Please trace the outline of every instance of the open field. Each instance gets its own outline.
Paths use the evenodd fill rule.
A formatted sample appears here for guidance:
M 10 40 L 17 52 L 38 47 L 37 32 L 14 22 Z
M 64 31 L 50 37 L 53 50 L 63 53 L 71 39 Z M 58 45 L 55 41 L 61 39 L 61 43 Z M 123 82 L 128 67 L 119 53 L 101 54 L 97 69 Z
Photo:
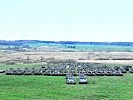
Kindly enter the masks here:
M 69 85 L 65 83 L 66 81 L 65 76 L 45 76 L 41 75 L 41 76 L 32 75 L 28 76 L 22 75 L 16 76 L 18 75 L 10 75 L 0 74 L 0 99 L 3 100 L 18 100 L 22 99 L 27 100 L 66 100 L 111 100 L 132 100 L 133 96 L 133 84 L 132 86 L 133 80 L 133 74 L 128 72 L 122 76 L 87 76 L 87 78 L 89 82 L 88 84 L 78 84 L 78 76 L 76 76 L 76 80 L 77 84 L 75 85 Z M 29 64 L 23 64 L 20 63 L 13 65 L 0 64 L 0 68 L 2 69 L 15 68 L 25 68 L 25 67 L 29 68 L 33 67 L 35 68 L 40 67 L 41 64 L 37 63 Z
M 0 96 L 1 100 L 18 100 L 22 99 L 27 100 L 31 99 L 34 100 L 77 100 L 122 100 L 132 100 L 133 96 L 133 84 L 132 86 L 133 80 L 133 74 L 128 74 L 130 73 L 127 74 L 123 74 L 125 75 L 121 77 L 113 76 L 104 76 L 98 77 L 100 76 L 87 77 L 89 81 L 89 84 L 85 85 L 78 84 L 78 76 L 77 79 L 77 84 L 75 85 L 69 85 L 65 84 L 65 77 L 43 76 L 8 76 L 1 74 L 0 77 Z
M 68 85 L 64 82 L 66 81 L 64 76 L 37 76 L 33 75 L 29 76 L 20 75 L 20 76 L 0 74 L 0 99 L 3 100 L 18 100 L 22 99 L 27 100 L 31 99 L 34 100 L 132 100 L 133 96 L 133 84 L 132 86 L 133 80 L 133 74 L 127 72 L 124 76 L 87 76 L 89 83 L 85 85 L 78 84 L 78 76 L 77 79 L 77 84 L 75 85 Z M 117 49 L 115 52 L 107 46 L 104 48 L 100 46 L 96 47 L 92 46 L 88 47 L 77 46 L 74 49 L 80 50 L 80 52 L 52 52 L 55 49 L 66 48 L 71 45 L 64 45 L 64 47 L 62 47 L 62 45 L 55 46 L 51 45 L 52 47 L 40 47 L 34 51 L 33 50 L 32 52 L 33 48 L 29 51 L 23 51 L 25 52 L 13 50 L 1 50 L 0 55 L 0 70 L 5 70 L 9 68 L 35 68 L 39 67 L 43 64 L 47 64 L 48 62 L 56 59 L 57 60 L 61 60 L 72 59 L 79 62 L 103 63 L 104 63 L 112 65 L 133 65 L 133 52 L 128 52 L 128 48 L 124 47 L 124 50 L 122 46 L 121 48 L 114 47 L 114 50 Z M 15 62 L 15 64 L 6 64 L 9 62 Z M 126 49 L 126 52 L 122 52 L 118 52 L 119 48 L 120 50 L 121 51 L 125 51 Z M 29 61 L 31 63 L 24 63 L 25 61 Z M 130 51 L 132 51 L 132 47 L 131 48 L 130 46 Z M 33 45 L 33 47 L 39 47 L 34 45 Z M 87 52 L 83 51 L 85 50 L 89 50 Z M 46 51 L 50 51 L 51 52 L 46 52 Z
M 27 60 L 27 59 L 33 62 L 37 62 L 43 58 L 43 62 L 47 62 L 48 59 L 62 59 L 60 60 L 69 59 L 73 59 L 80 62 L 86 62 L 103 63 L 113 63 L 118 64 L 116 63 L 121 64 L 131 64 L 132 66 L 133 62 L 133 52 L 12 52 L 8 53 L 0 54 L 0 62 L 11 61 L 20 61 L 20 62 L 25 60 L 26 62 Z

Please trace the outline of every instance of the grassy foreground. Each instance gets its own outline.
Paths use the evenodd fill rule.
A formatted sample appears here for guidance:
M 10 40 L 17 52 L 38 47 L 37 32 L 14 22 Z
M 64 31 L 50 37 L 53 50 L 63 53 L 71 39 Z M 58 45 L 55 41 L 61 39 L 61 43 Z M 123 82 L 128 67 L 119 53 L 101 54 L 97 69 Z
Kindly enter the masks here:
M 78 82 L 78 77 L 77 80 L 77 84 L 75 85 L 69 85 L 65 84 L 65 77 L 43 76 L 9 76 L 0 74 L 0 99 L 3 100 L 84 100 L 82 99 L 87 100 L 132 100 L 133 96 L 133 74 L 126 74 L 122 77 L 118 76 L 119 77 L 113 76 L 100 76 L 88 77 L 89 83 L 90 84 L 84 85 L 79 85 Z

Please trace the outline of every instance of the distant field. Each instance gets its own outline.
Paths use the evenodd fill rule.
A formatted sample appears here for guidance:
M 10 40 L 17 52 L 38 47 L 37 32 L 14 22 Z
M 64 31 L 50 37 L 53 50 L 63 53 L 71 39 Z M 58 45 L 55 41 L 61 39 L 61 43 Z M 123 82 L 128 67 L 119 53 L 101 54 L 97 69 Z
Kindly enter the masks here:
M 122 52 L 129 51 L 129 52 L 133 51 L 133 42 L 88 42 L 72 41 L 47 41 L 31 40 L 20 40 L 10 41 L 6 41 L 0 40 L 0 51 L 2 48 L 5 49 L 7 48 L 9 50 L 13 49 L 14 50 L 21 51 L 24 47 L 26 51 L 26 48 L 32 50 L 37 50 L 37 48 L 43 47 L 47 47 L 51 49 L 52 48 L 56 48 L 55 52 L 56 51 L 61 51 L 59 52 L 64 51 L 118 51 L 116 52 L 120 51 Z M 53 49 L 52 51 L 54 51 Z
M 35 52 L 12 52 L 8 53 L 0 54 L 0 62 L 5 62 L 5 61 L 7 62 L 16 60 L 20 60 L 18 61 L 21 62 L 24 60 L 27 61 L 27 57 L 29 57 L 29 59 L 33 62 L 39 62 L 43 57 L 44 61 L 42 62 L 47 63 L 48 59 L 56 59 L 58 60 L 73 59 L 80 62 L 91 62 L 98 63 L 96 62 L 101 63 L 113 63 L 117 64 L 115 63 L 122 64 L 133 64 L 133 52 L 108 52 L 108 53 L 103 51 L 103 52 L 74 52 L 49 52 L 37 51 Z
M 108 45 L 110 46 L 106 45 L 75 45 L 75 49 L 83 51 L 88 51 L 86 50 L 90 51 L 89 50 L 95 51 L 93 50 L 98 51 L 102 51 L 106 50 L 111 51 L 133 51 L 133 47 L 131 46 L 120 46 Z
M 124 76 L 120 77 L 121 76 L 115 77 L 117 76 L 101 76 L 87 77 L 89 81 L 89 84 L 85 85 L 79 85 L 78 83 L 75 85 L 69 85 L 65 84 L 65 77 L 43 76 L 8 76 L 0 74 L 0 99 L 3 100 L 21 100 L 19 99 L 28 100 L 30 99 L 35 100 L 132 100 L 133 96 L 133 84 L 132 86 L 133 80 L 133 74 L 124 74 Z M 77 83 L 78 81 L 78 76 L 77 78 Z
M 98 50 L 102 51 L 106 50 L 113 51 L 133 51 L 133 47 L 131 46 L 122 46 L 108 45 L 93 45 L 79 44 L 72 44 L 74 45 L 70 44 L 63 44 L 49 43 L 38 43 L 34 44 L 26 44 L 32 47 L 36 47 L 47 46 L 61 48 L 65 50 L 66 49 L 80 51 L 91 51 L 89 50 L 94 51 L 95 50 L 96 51 L 100 51 Z

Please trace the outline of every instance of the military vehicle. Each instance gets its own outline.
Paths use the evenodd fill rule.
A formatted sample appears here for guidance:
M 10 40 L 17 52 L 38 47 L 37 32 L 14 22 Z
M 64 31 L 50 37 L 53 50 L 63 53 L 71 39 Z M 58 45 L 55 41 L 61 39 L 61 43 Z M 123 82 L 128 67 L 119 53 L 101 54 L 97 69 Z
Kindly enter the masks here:
M 104 76 L 104 72 L 102 71 L 96 71 L 96 75 L 99 76 Z
M 9 68 L 9 69 L 5 71 L 6 75 L 14 75 L 14 71 L 16 71 L 12 68 Z
M 111 71 L 104 71 L 104 74 L 107 76 L 113 76 L 115 74 Z
M 75 85 L 76 84 L 76 80 L 74 76 L 72 75 L 66 75 L 66 84 L 74 84 Z
M 24 70 L 24 75 L 32 75 L 32 71 L 33 72 L 31 69 L 27 68 L 26 68 Z
M 16 68 L 18 69 L 14 70 L 14 75 L 23 75 L 24 73 L 24 71 L 20 68 Z
M 129 71 L 131 73 L 133 73 L 133 68 L 130 68 Z
M 37 75 L 42 75 L 42 70 L 38 69 L 34 69 L 34 73 L 32 74 Z
M 79 84 L 87 84 L 88 82 L 86 76 L 83 74 L 79 74 Z
M 95 76 L 95 72 L 93 71 L 87 71 L 86 75 L 89 76 Z
M 126 73 L 127 71 L 122 67 L 119 68 L 119 69 L 122 73 Z
M 132 68 L 132 66 L 123 66 L 123 68 L 127 71 L 129 71 L 130 68 Z
M 113 74 L 116 76 L 123 76 L 123 72 L 122 74 L 121 71 L 115 71 Z

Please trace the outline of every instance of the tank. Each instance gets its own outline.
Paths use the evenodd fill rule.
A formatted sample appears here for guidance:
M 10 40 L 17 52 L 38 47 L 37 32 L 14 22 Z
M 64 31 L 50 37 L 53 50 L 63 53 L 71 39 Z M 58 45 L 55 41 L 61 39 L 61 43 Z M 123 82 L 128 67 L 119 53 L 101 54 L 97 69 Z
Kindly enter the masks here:
M 108 76 L 113 76 L 115 74 L 111 71 L 104 71 L 105 75 Z
M 126 73 L 126 70 L 122 67 L 118 69 L 123 73 Z
M 131 73 L 133 73 L 133 68 L 130 68 L 129 71 Z
M 33 74 L 36 75 L 42 75 L 42 71 L 38 69 L 35 69 Z
M 32 75 L 32 70 L 28 68 L 25 68 L 24 71 L 24 75 Z
M 114 74 L 116 76 L 123 76 L 123 72 L 122 74 L 121 71 L 115 71 Z
M 96 71 L 96 75 L 99 76 L 104 76 L 104 72 L 102 71 Z
M 14 71 L 16 71 L 12 68 L 9 68 L 9 69 L 5 71 L 6 75 L 14 75 Z
M 24 73 L 24 72 L 21 68 L 17 68 L 14 72 L 15 75 L 23 75 Z
M 91 71 L 88 71 L 86 75 L 89 76 L 95 76 L 95 72 Z

